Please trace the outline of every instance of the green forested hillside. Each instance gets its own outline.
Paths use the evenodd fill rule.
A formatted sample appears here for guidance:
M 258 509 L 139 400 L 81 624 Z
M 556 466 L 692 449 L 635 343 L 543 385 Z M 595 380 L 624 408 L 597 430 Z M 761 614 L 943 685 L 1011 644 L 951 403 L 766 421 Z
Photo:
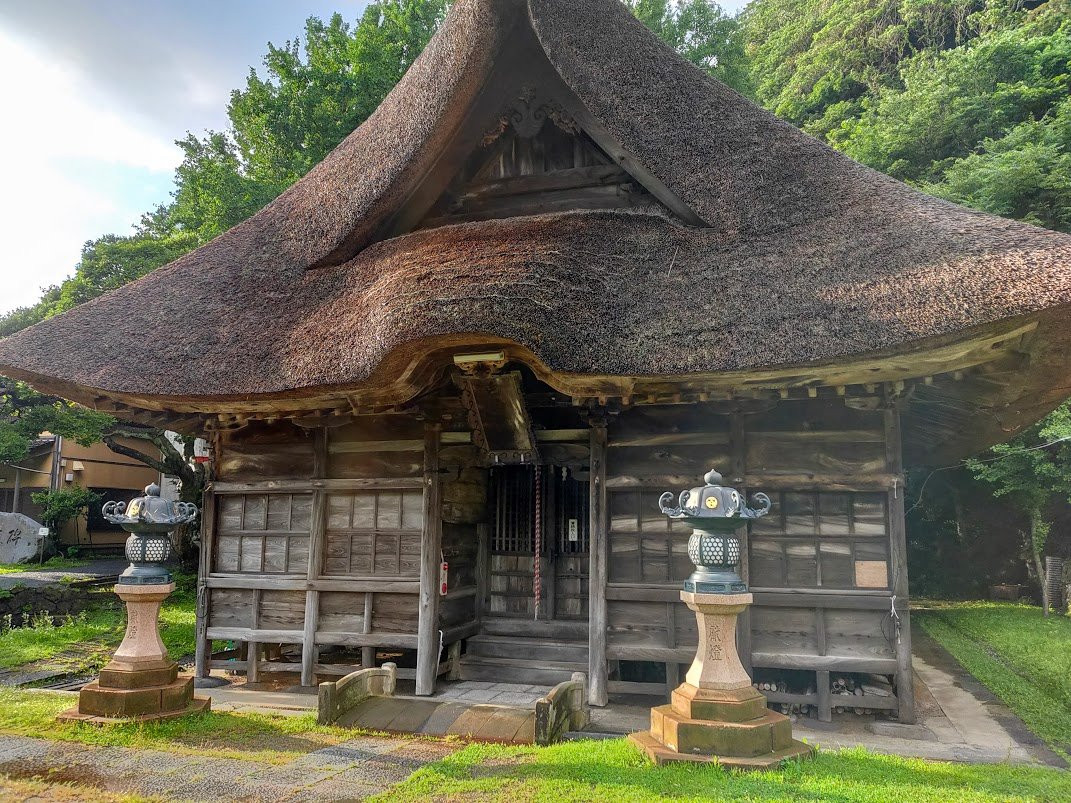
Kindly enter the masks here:
M 857 160 L 942 197 L 980 209 L 1071 232 L 1071 4 L 1066 0 L 1027 3 L 989 0 L 755 0 L 742 15 L 745 53 L 757 101 Z

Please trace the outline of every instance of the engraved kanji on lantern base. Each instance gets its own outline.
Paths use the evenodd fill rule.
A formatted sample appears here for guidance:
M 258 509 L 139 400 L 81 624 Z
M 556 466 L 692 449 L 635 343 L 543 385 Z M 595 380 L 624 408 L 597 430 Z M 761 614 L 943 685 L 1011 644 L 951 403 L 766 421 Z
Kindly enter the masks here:
M 699 648 L 684 683 L 671 693 L 671 703 L 651 709 L 651 731 L 633 734 L 629 738 L 658 764 L 672 761 L 715 762 L 728 767 L 761 769 L 777 767 L 786 760 L 812 756 L 813 748 L 792 738 L 791 723 L 787 717 L 766 707 L 766 698 L 754 688 L 740 661 L 736 645 L 736 619 L 753 602 L 751 593 L 692 593 L 684 591 L 680 597 L 697 616 L 699 631 Z
M 194 698 L 193 677 L 178 678 L 178 665 L 170 659 L 159 634 L 158 619 L 161 603 L 176 587 L 172 583 L 165 585 L 115 585 L 115 592 L 127 605 L 127 624 L 124 639 L 111 660 L 101 671 L 99 679 L 88 684 L 80 690 L 78 706 L 59 715 L 59 721 L 111 722 L 117 719 L 158 720 L 208 710 L 211 700 L 206 698 Z

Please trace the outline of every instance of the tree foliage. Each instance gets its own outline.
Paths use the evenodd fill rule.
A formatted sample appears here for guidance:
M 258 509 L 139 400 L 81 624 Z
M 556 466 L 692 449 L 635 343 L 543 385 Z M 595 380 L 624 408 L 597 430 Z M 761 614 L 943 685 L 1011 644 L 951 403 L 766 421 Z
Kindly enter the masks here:
M 233 91 L 228 109 L 233 139 L 247 172 L 254 180 L 283 188 L 302 176 L 373 112 L 420 53 L 445 16 L 446 0 L 384 0 L 370 4 L 353 27 L 337 13 L 326 23 L 314 17 L 307 20 L 304 40 L 294 39 L 279 47 L 270 44 L 264 60 L 265 78 L 251 70 L 244 89 Z
M 102 434 L 115 423 L 111 417 L 57 398 L 45 396 L 34 391 L 23 383 L 7 381 L 0 378 L 0 463 L 16 463 L 28 456 L 33 443 L 44 431 L 70 438 L 86 447 L 101 440 Z
M 101 496 L 85 488 L 76 486 L 62 489 L 32 493 L 31 498 L 34 503 L 42 507 L 41 520 L 55 534 L 62 530 L 66 523 L 84 514 L 92 506 L 100 504 Z
M 639 19 L 683 57 L 743 94 L 750 95 L 752 91 L 750 74 L 747 68 L 743 36 L 738 18 L 728 14 L 713 0 L 626 0 L 626 4 Z
M 744 34 L 757 98 L 766 106 L 859 161 L 938 195 L 976 208 L 1071 232 L 1071 2 L 1065 0 L 1026 3 L 992 0 L 755 0 L 744 14 Z
M 1053 504 L 1071 502 L 1071 402 L 1066 402 L 1041 422 L 1011 441 L 992 447 L 989 456 L 967 461 L 967 467 L 977 480 L 991 485 L 993 496 L 1003 499 L 1022 512 L 1029 524 L 1028 531 L 1023 534 L 1024 556 L 1038 581 L 1044 576 L 1043 557 L 1051 526 L 1051 511 Z

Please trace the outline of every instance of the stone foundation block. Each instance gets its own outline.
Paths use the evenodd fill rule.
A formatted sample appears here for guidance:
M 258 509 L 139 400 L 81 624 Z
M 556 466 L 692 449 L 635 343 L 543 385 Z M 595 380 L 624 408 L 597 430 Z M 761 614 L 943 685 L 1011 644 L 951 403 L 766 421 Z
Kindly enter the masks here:
M 155 669 L 129 669 L 107 666 L 102 669 L 99 678 L 99 684 L 101 688 L 122 689 L 134 689 L 168 685 L 176 682 L 178 674 L 178 665 L 172 662 L 169 666 Z
M 786 749 L 792 742 L 790 721 L 784 715 L 771 711 L 756 719 L 745 722 L 726 722 L 690 719 L 684 716 L 668 705 L 652 708 L 651 727 L 651 736 L 668 748 L 680 753 L 697 755 L 751 757 Z
M 671 693 L 671 702 L 673 709 L 689 719 L 704 720 L 716 720 L 728 722 L 743 722 L 763 717 L 767 710 L 765 697 L 757 690 L 749 686 L 743 689 L 721 691 L 700 689 L 685 682 Z
M 789 760 L 812 758 L 814 754 L 814 748 L 794 739 L 788 747 L 778 751 L 751 757 L 731 756 L 719 756 L 681 753 L 672 750 L 660 743 L 650 732 L 631 733 L 628 739 L 645 753 L 650 760 L 659 765 L 674 762 L 711 763 L 731 769 L 754 770 L 776 769 Z
M 130 718 L 155 715 L 186 709 L 193 700 L 193 678 L 180 678 L 171 683 L 144 688 L 127 689 L 102 687 L 97 680 L 84 686 L 79 695 L 78 713 L 93 717 Z

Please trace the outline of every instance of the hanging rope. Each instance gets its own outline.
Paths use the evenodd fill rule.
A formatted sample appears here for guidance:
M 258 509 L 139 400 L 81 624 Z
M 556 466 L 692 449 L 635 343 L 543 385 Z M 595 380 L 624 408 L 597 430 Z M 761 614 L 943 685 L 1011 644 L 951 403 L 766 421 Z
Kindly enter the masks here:
M 534 618 L 538 619 L 541 600 L 542 588 L 541 563 L 542 545 L 542 538 L 541 479 L 542 471 L 540 466 L 534 466 L 535 475 L 534 480 L 534 572 L 533 582 L 534 602 Z

